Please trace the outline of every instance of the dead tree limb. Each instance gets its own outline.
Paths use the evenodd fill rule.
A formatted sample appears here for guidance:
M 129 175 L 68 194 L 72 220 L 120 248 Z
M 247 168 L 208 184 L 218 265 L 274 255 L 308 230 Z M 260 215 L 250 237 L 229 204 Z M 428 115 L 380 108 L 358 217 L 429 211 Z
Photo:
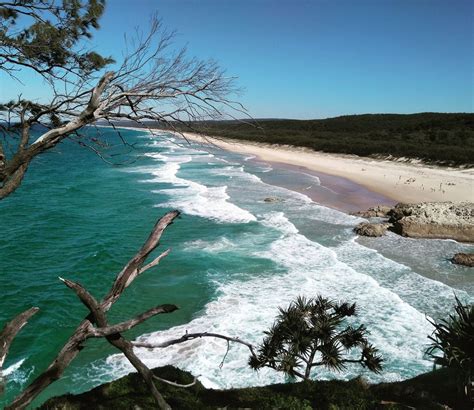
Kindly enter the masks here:
M 64 283 L 75 291 L 82 302 L 87 306 L 91 313 L 84 319 L 47 369 L 36 378 L 24 391 L 20 393 L 6 409 L 22 409 L 29 405 L 40 393 L 56 380 L 60 378 L 65 370 L 80 351 L 88 338 L 95 337 L 101 328 L 108 329 L 106 313 L 138 275 L 155 265 L 154 261 L 144 266 L 147 258 L 159 244 L 163 232 L 179 215 L 179 211 L 171 211 L 164 215 L 155 225 L 146 241 L 136 254 L 125 266 L 117 276 L 110 290 L 100 303 L 79 284 L 63 279 Z M 133 344 L 126 340 L 118 333 L 112 332 L 127 330 L 155 314 L 170 312 L 177 308 L 170 305 L 163 305 L 146 312 L 136 319 L 118 325 L 112 326 L 100 336 L 106 336 L 108 341 L 124 353 L 127 358 L 143 377 L 161 409 L 168 409 L 169 407 L 161 396 L 153 382 L 152 373 L 138 358 L 133 351 Z
M 113 325 L 101 327 L 94 331 L 93 337 L 104 337 L 109 336 L 129 330 L 137 325 L 158 314 L 171 313 L 179 308 L 175 305 L 169 304 L 160 305 L 147 311 L 128 321 Z
M 79 141 L 81 145 L 103 149 L 98 132 L 92 136 L 80 132 L 87 126 L 99 123 L 112 125 L 115 130 L 114 122 L 124 121 L 129 124 L 147 128 L 150 121 L 180 133 L 183 125 L 195 131 L 191 124 L 195 121 L 235 118 L 247 114 L 241 104 L 233 100 L 239 91 L 235 85 L 235 78 L 229 77 L 215 62 L 186 57 L 185 48 L 175 53 L 171 48 L 174 33 L 164 30 L 159 19 L 154 15 L 151 20 L 149 34 L 145 36 L 137 35 L 137 42 L 125 54 L 116 71 L 105 71 L 108 60 L 104 60 L 104 66 L 99 70 L 86 71 L 77 69 L 73 62 L 57 68 L 64 75 L 56 75 L 50 70 L 39 74 L 34 65 L 24 65 L 17 59 L 9 59 L 10 72 L 18 65 L 23 70 L 32 69 L 37 75 L 46 76 L 52 97 L 49 102 L 39 103 L 19 96 L 17 101 L 0 101 L 0 200 L 14 192 L 20 185 L 32 160 L 37 156 L 49 150 L 67 138 Z M 33 136 L 32 131 L 47 128 L 40 136 Z M 2 68 L 2 56 L 0 52 L 0 72 Z M 122 136 L 117 132 L 119 139 L 124 142 Z
M 79 298 L 89 309 L 93 317 L 93 321 L 97 326 L 97 328 L 90 329 L 90 333 L 86 335 L 87 338 L 94 337 L 105 337 L 110 344 L 122 351 L 145 381 L 156 401 L 160 409 L 171 409 L 159 392 L 156 387 L 153 381 L 153 373 L 136 355 L 133 350 L 133 345 L 120 334 L 121 331 L 128 330 L 152 316 L 161 313 L 170 313 L 178 308 L 173 305 L 165 305 L 159 306 L 148 311 L 131 320 L 117 325 L 109 326 L 107 320 L 105 310 L 87 290 L 81 285 L 75 282 L 60 278 L 69 288 L 73 289 Z
M 150 309 L 129 320 L 114 325 L 108 324 L 107 313 L 111 307 L 138 275 L 157 265 L 161 260 L 169 254 L 167 250 L 147 264 L 146 260 L 159 244 L 163 232 L 179 215 L 179 211 L 172 211 L 163 216 L 155 225 L 146 241 L 135 255 L 118 274 L 110 290 L 100 302 L 79 283 L 63 278 L 59 278 L 65 285 L 74 291 L 80 300 L 91 313 L 84 319 L 47 369 L 42 373 L 21 393 L 14 400 L 6 409 L 22 409 L 31 404 L 35 397 L 56 380 L 60 378 L 65 370 L 83 347 L 85 342 L 91 338 L 104 338 L 112 345 L 122 352 L 143 378 L 160 409 L 171 409 L 155 386 L 155 380 L 178 387 L 192 387 L 196 382 L 196 378 L 192 383 L 184 385 L 155 376 L 151 370 L 141 361 L 134 351 L 135 347 L 161 348 L 203 337 L 219 338 L 231 342 L 235 342 L 246 346 L 255 357 L 254 349 L 251 344 L 236 338 L 214 333 L 187 333 L 178 339 L 169 340 L 160 344 L 154 344 L 131 342 L 124 337 L 121 333 L 127 331 L 155 315 L 170 313 L 179 308 L 173 304 L 163 304 Z M 33 308 L 14 319 L 14 325 L 7 325 L 6 330 L 13 329 L 19 330 L 30 316 L 36 312 L 37 308 Z M 7 331 L 7 335 L 11 335 L 12 331 Z
M 244 345 L 248 348 L 252 356 L 256 356 L 253 345 L 238 338 L 215 333 L 205 332 L 200 333 L 185 333 L 182 337 L 175 339 L 171 339 L 161 343 L 134 342 L 132 342 L 134 347 L 143 348 L 153 349 L 158 348 L 165 348 L 173 345 L 182 343 L 196 339 L 206 337 L 216 338 L 225 340 L 228 342 L 232 342 Z
M 3 392 L 4 388 L 4 382 L 2 372 L 2 368 L 8 354 L 11 345 L 14 339 L 20 330 L 26 325 L 28 321 L 34 314 L 38 312 L 39 308 L 33 307 L 17 315 L 15 318 L 8 322 L 0 332 L 0 396 Z
M 8 354 L 11 344 L 18 333 L 27 323 L 32 316 L 38 312 L 39 308 L 33 307 L 23 312 L 7 323 L 4 327 L 0 332 L 0 373 L 4 363 Z
M 194 377 L 193 382 L 186 384 L 182 384 L 170 381 L 166 379 L 164 379 L 155 375 L 153 375 L 153 377 L 154 379 L 159 381 L 170 385 L 176 387 L 184 388 L 188 388 L 193 386 L 196 384 L 198 376 L 196 377 Z

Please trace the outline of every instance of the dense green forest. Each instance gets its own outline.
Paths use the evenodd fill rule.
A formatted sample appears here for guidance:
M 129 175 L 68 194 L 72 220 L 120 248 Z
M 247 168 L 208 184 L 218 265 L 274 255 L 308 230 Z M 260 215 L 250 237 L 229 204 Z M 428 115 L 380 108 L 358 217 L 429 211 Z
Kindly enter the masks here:
M 208 135 L 244 140 L 301 146 L 324 152 L 354 154 L 364 156 L 384 156 L 418 158 L 428 163 L 438 163 L 448 165 L 474 165 L 474 114 L 464 113 L 446 114 L 438 113 L 404 114 L 373 114 L 341 116 L 334 118 L 314 120 L 270 119 L 251 120 L 246 122 L 234 121 L 193 122 L 189 126 Z M 186 130 L 186 125 L 179 125 L 179 129 Z M 162 126 L 150 123 L 149 125 Z

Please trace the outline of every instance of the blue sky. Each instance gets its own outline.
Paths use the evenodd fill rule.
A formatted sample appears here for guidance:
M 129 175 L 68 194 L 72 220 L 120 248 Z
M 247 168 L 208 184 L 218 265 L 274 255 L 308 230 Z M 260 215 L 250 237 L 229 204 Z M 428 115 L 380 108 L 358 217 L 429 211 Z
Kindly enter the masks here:
M 145 30 L 151 14 L 157 10 L 167 28 L 178 30 L 177 45 L 187 44 L 190 54 L 202 58 L 215 58 L 232 75 L 239 77 L 238 84 L 245 89 L 241 99 L 254 117 L 322 118 L 345 114 L 397 112 L 408 113 L 428 111 L 445 112 L 472 112 L 474 103 L 474 27 L 474 2 L 467 0 L 315 0 L 311 1 L 251 0 L 109 0 L 107 10 L 92 42 L 104 52 L 120 59 L 124 32 L 131 31 L 137 26 Z M 25 89 L 9 80 L 2 93 L 11 96 Z M 37 83 L 28 89 L 41 94 L 41 88 Z

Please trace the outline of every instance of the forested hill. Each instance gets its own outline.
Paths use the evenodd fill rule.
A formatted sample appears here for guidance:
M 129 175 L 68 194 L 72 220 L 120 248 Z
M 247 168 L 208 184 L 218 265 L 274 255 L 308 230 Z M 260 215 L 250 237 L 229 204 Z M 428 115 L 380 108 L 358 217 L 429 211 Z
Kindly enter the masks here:
M 265 119 L 250 121 L 251 124 L 235 121 L 193 122 L 192 127 L 211 135 L 246 140 L 308 147 L 316 150 L 333 153 L 343 153 L 367 156 L 385 156 L 418 158 L 431 163 L 441 163 L 449 165 L 465 165 L 474 166 L 474 114 L 466 113 L 445 114 L 440 113 L 404 114 L 377 114 L 351 115 L 317 120 Z

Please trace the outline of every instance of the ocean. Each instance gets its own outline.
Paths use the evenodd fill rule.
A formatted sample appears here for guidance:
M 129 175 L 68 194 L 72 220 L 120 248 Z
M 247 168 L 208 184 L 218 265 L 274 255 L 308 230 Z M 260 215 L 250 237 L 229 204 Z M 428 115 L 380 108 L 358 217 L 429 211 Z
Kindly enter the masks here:
M 131 340 L 160 341 L 181 336 L 186 332 L 217 332 L 258 344 L 279 310 L 297 296 L 323 296 L 342 301 L 356 302 L 359 314 L 355 322 L 365 324 L 370 332 L 369 339 L 384 356 L 384 370 L 379 376 L 354 365 L 337 374 L 318 368 L 314 377 L 349 379 L 361 374 L 372 382 L 402 380 L 430 370 L 433 364 L 424 354 L 432 328 L 427 318 L 444 318 L 452 309 L 455 293 L 462 301 L 474 302 L 474 269 L 452 265 L 447 258 L 460 251 L 474 252 L 474 246 L 447 240 L 414 240 L 390 234 L 382 238 L 358 238 L 351 229 L 363 220 L 313 201 L 319 191 L 324 198 L 332 188 L 315 174 L 257 161 L 253 158 L 185 141 L 165 133 L 153 136 L 145 131 L 121 130 L 124 137 L 134 145 L 127 154 L 112 157 L 126 161 L 117 167 L 106 163 L 90 151 L 68 140 L 35 160 L 18 192 L 0 203 L 0 324 L 33 305 L 41 309 L 15 339 L 5 366 L 6 392 L 0 399 L 2 407 L 47 366 L 87 312 L 75 295 L 58 280 L 58 276 L 78 281 L 99 299 L 106 293 L 120 269 L 143 243 L 156 220 L 171 208 L 181 210 L 181 217 L 165 231 L 159 250 L 173 248 L 171 253 L 160 265 L 140 276 L 108 313 L 111 324 L 122 321 L 161 303 L 178 304 L 179 311 L 155 317 L 126 334 Z M 231 345 L 223 366 L 219 366 L 228 348 L 225 341 L 207 338 L 154 351 L 139 348 L 138 355 L 151 367 L 172 364 L 194 373 L 207 387 L 226 388 L 284 382 L 286 377 L 267 368 L 256 373 L 247 366 L 248 352 L 244 346 Z M 81 392 L 134 370 L 105 340 L 90 340 L 62 378 L 47 389 L 35 403 L 57 394 Z M 113 130 L 102 127 L 101 134 L 112 140 Z M 311 187 L 312 196 L 304 194 L 304 186 Z M 268 196 L 277 199 L 266 203 Z

